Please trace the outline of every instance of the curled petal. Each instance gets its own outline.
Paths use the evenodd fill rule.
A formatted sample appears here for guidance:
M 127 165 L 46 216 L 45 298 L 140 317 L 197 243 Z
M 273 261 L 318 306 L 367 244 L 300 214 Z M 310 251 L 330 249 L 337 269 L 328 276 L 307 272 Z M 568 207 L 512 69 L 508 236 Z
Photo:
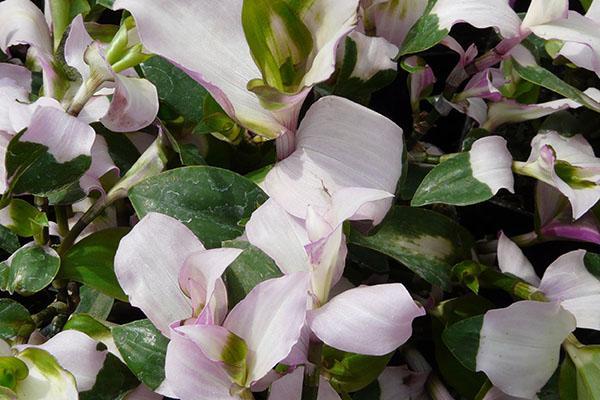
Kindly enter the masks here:
M 501 233 L 498 242 L 498 249 L 497 251 L 499 267 L 502 272 L 511 274 L 522 279 L 527 282 L 537 287 L 540 283 L 540 279 L 536 274 L 532 265 L 517 245 L 512 241 L 502 232 Z
M 50 32 L 45 20 L 44 15 L 38 7 L 32 2 L 28 0 L 6 0 L 0 3 L 0 50 L 6 53 L 9 47 L 20 44 L 27 44 L 46 54 L 52 54 L 52 45 Z

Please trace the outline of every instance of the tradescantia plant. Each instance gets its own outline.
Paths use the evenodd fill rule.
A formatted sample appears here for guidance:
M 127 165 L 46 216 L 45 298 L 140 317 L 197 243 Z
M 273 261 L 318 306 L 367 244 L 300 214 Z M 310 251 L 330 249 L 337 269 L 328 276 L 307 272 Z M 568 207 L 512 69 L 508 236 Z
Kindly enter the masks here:
M 26 400 L 119 399 L 422 400 L 600 400 L 600 104 L 600 0 L 504 0 L 2 0 L 0 8 L 0 398 Z

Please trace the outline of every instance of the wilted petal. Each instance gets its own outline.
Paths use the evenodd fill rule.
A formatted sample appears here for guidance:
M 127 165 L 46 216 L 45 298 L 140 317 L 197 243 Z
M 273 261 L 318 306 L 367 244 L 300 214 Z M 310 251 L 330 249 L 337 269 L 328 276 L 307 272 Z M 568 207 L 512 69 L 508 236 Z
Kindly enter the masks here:
M 231 381 L 228 374 L 220 364 L 210 360 L 194 342 L 183 335 L 173 332 L 167 350 L 165 364 L 165 370 L 166 380 L 178 398 L 182 400 L 196 400 L 200 398 L 222 400 L 239 399 L 239 397 L 230 394 Z
M 490 68 L 475 74 L 467 84 L 462 92 L 457 95 L 454 100 L 459 100 L 471 97 L 478 97 L 494 101 L 498 101 L 502 99 L 502 95 L 498 88 L 506 83 L 503 72 L 500 69 Z
M 390 120 L 368 109 L 343 98 L 329 96 L 320 100 L 311 107 L 300 125 L 295 152 L 274 166 L 265 179 L 264 186 L 268 194 L 290 213 L 299 218 L 305 218 L 308 205 L 321 209 L 329 208 L 331 194 L 345 187 L 359 187 L 377 189 L 394 194 L 402 168 L 402 130 Z M 373 220 L 376 225 L 382 220 L 391 205 L 391 199 L 378 202 L 369 215 L 361 215 L 360 219 Z
M 247 365 L 248 373 L 246 381 L 249 385 L 261 378 L 279 362 L 289 354 L 294 344 L 298 341 L 304 322 L 307 304 L 308 274 L 304 272 L 298 272 L 278 278 L 265 281 L 256 286 L 242 301 L 235 306 L 225 320 L 224 327 L 244 339 L 248 347 Z
M 518 397 L 531 398 L 542 388 L 550 378 L 558 365 L 561 344 L 570 332 L 575 329 L 575 319 L 557 303 L 549 303 L 530 301 L 520 301 L 506 308 L 488 311 L 485 315 L 481 331 L 476 363 L 476 370 L 485 372 L 492 383 L 507 394 Z
M 116 86 L 110 106 L 106 115 L 100 120 L 104 126 L 115 132 L 132 132 L 148 126 L 156 117 L 159 107 L 157 91 L 155 86 L 149 81 L 145 79 L 124 76 L 115 74 L 115 82 Z
M 385 284 L 373 286 L 364 286 L 348 290 L 335 297 L 322 307 L 309 312 L 309 324 L 314 333 L 327 344 L 340 350 L 362 354 L 377 355 L 384 355 L 394 350 L 408 340 L 412 334 L 412 322 L 414 318 L 424 315 L 425 311 L 417 306 L 404 286 L 400 284 Z
M 52 54 L 52 43 L 49 29 L 42 12 L 34 3 L 28 0 L 6 0 L 0 3 L 0 50 L 6 53 L 9 47 L 18 44 L 27 44 L 37 48 L 37 50 L 47 54 Z
M 582 250 L 576 250 L 561 256 L 548 267 L 541 281 L 540 290 L 551 300 L 560 302 L 563 307 L 574 315 L 577 321 L 577 327 L 600 330 L 600 311 L 598 307 L 600 296 L 600 280 L 587 270 L 584 260 L 586 252 Z
M 210 323 L 221 324 L 227 313 L 227 302 L 226 291 L 217 289 L 216 286 L 220 286 L 224 288 L 221 276 L 227 267 L 242 253 L 242 249 L 228 248 L 220 248 L 196 252 L 187 257 L 179 274 L 179 283 L 181 288 L 191 299 L 195 315 L 201 314 L 207 306 L 207 317 Z
M 57 360 L 61 367 L 70 372 L 74 377 L 77 383 L 77 388 L 79 392 L 89 390 L 93 387 L 98 373 L 102 367 L 107 354 L 106 350 L 100 351 L 97 350 L 98 342 L 85 334 L 75 330 L 66 330 L 49 339 L 46 343 L 35 347 L 41 348 L 49 353 Z
M 273 382 L 270 389 L 268 400 L 300 400 L 302 392 L 302 385 L 304 373 L 304 367 L 298 367 L 292 372 Z M 326 379 L 320 376 L 320 379 L 317 400 L 342 400 Z
M 276 120 L 272 114 L 261 106 L 257 96 L 245 88 L 250 80 L 260 77 L 260 73 L 251 56 L 241 24 L 242 0 L 213 0 L 207 1 L 181 0 L 175 8 L 169 0 L 142 2 L 135 0 L 117 0 L 114 4 L 115 9 L 124 8 L 130 11 L 136 20 L 139 35 L 144 46 L 148 51 L 165 57 L 178 65 L 207 89 L 228 115 L 238 121 L 241 125 L 270 137 L 275 137 L 284 132 L 285 128 Z
M 432 9 L 430 13 L 438 17 L 438 28 L 450 30 L 455 23 L 464 22 L 478 28 L 486 28 L 493 27 L 497 29 L 503 38 L 510 38 L 519 36 L 521 21 L 517 14 L 511 8 L 506 0 L 439 0 Z
M 296 218 L 289 214 L 273 199 L 269 199 L 255 210 L 246 225 L 246 235 L 250 243 L 259 248 L 273 259 L 282 272 L 289 273 L 308 270 L 309 261 L 304 246 L 310 242 L 303 221 Z
M 498 255 L 498 264 L 501 271 L 505 273 L 509 273 L 537 287 L 540 283 L 540 280 L 535 271 L 532 265 L 523 253 L 519 247 L 502 232 L 501 233 L 498 242 L 497 257 Z
M 60 163 L 64 163 L 72 160 L 82 155 L 90 156 L 93 143 L 96 135 L 93 129 L 88 125 L 61 110 L 51 107 L 40 107 L 34 112 L 27 130 L 20 138 L 20 142 L 29 142 L 41 144 L 47 147 L 50 154 Z M 47 134 L 52 131 L 52 135 Z
M 198 239 L 185 225 L 171 217 L 156 213 L 149 213 L 121 240 L 115 256 L 115 272 L 121 286 L 129 298 L 131 304 L 141 309 L 153 323 L 165 335 L 169 335 L 169 326 L 171 322 L 188 318 L 192 315 L 192 307 L 189 299 L 184 295 L 179 286 L 179 272 L 188 256 L 195 252 L 204 250 L 204 246 Z
M 429 95 L 436 81 L 433 71 L 429 65 L 425 63 L 425 60 L 417 56 L 412 56 L 402 60 L 403 68 L 409 72 L 409 81 L 411 105 L 414 111 L 420 110 L 419 103 L 421 100 Z

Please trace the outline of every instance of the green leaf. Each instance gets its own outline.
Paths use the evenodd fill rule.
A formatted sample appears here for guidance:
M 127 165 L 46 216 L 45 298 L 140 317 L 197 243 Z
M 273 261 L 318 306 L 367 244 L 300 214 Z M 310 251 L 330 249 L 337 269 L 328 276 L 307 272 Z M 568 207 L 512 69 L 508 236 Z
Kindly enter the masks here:
M 103 365 L 96 378 L 94 385 L 90 390 L 80 393 L 79 400 L 113 400 L 122 394 L 136 387 L 139 383 L 137 379 L 127 367 L 115 355 L 108 353 Z
M 234 239 L 242 234 L 244 230 L 242 222 L 247 220 L 255 209 L 267 199 L 266 194 L 250 180 L 230 171 L 213 167 L 193 166 L 171 170 L 145 180 L 130 190 L 129 197 L 139 217 L 143 218 L 148 212 L 156 212 L 168 215 L 181 221 L 197 235 L 208 248 L 220 247 L 222 241 Z
M 1 211 L 10 222 L 4 225 L 16 234 L 23 237 L 30 237 L 36 235 L 45 227 L 49 224 L 46 214 L 38 210 L 36 207 L 25 201 L 20 199 L 12 199 L 8 206 Z
M 593 2 L 593 0 L 580 0 L 580 1 L 582 5 L 586 11 L 589 10 L 590 7 Z
M 111 9 L 113 8 L 114 0 L 95 0 L 96 4 L 102 5 L 103 6 L 109 9 Z
M 374 381 L 364 388 L 352 394 L 351 400 L 375 400 L 380 399 L 381 393 L 381 389 L 378 381 Z
M 442 339 L 452 354 L 469 370 L 475 371 L 476 367 L 476 359 L 479 346 L 480 334 L 484 319 L 483 315 L 471 317 L 458 322 L 446 328 L 442 334 Z
M 9 229 L 4 226 L 0 225 L 0 249 L 1 249 L 11 254 L 18 250 L 20 246 L 19 240 L 16 234 Z
M 5 161 L 8 178 L 11 182 L 9 190 L 16 194 L 28 193 L 46 197 L 51 192 L 60 190 L 77 181 L 89 168 L 91 164 L 91 156 L 81 155 L 65 163 L 59 163 L 43 144 L 28 142 L 21 142 L 20 139 L 26 130 L 12 138 L 8 146 Z
M 576 370 L 577 399 L 594 400 L 600 399 L 600 345 L 594 345 L 586 346 L 578 344 L 576 346 L 569 341 L 565 346 L 569 357 L 573 363 Z
M 584 257 L 584 264 L 588 272 L 594 276 L 598 279 L 600 279 L 600 254 L 594 253 L 587 251 Z
M 155 389 L 161 384 L 165 377 L 164 367 L 166 350 L 169 340 L 160 333 L 152 324 L 149 320 L 140 320 L 112 328 L 112 333 L 117 347 L 130 370 L 136 375 L 139 380 L 145 384 L 151 389 Z
M 411 206 L 420 206 L 437 203 L 457 205 L 464 206 L 479 203 L 488 200 L 493 197 L 493 193 L 487 185 L 479 181 L 473 177 L 473 172 L 471 168 L 469 153 L 462 153 L 454 157 L 437 165 L 423 180 L 417 190 L 411 202 Z
M 590 97 L 576 88 L 570 85 L 549 71 L 538 65 L 522 66 L 515 59 L 513 64 L 516 72 L 524 79 L 529 81 L 577 102 L 593 111 L 600 112 L 600 104 Z
M 231 247 L 245 249 L 238 257 L 226 270 L 224 276 L 227 289 L 229 308 L 231 309 L 238 303 L 245 298 L 248 293 L 257 285 L 266 280 L 282 276 L 281 272 L 272 259 L 259 249 L 246 242 L 238 241 L 228 241 L 223 243 L 223 247 Z
M 91 8 L 87 0 L 47 0 L 52 17 L 52 21 L 54 44 L 55 49 L 58 48 L 64 33 L 66 29 L 75 17 L 80 14 L 84 17 L 90 12 Z
M 166 60 L 157 56 L 155 56 L 139 65 L 145 77 L 156 86 L 161 104 L 161 109 L 168 108 L 172 115 L 166 120 L 177 120 L 177 118 L 182 117 L 185 125 L 195 126 L 203 119 L 203 106 L 204 98 L 210 95 L 203 87 L 181 70 Z
M 35 324 L 30 315 L 29 311 L 22 305 L 13 300 L 4 298 L 0 300 L 0 339 L 6 340 L 18 336 L 27 337 L 35 328 Z
M 418 53 L 428 49 L 440 43 L 449 33 L 448 29 L 440 29 L 438 16 L 430 13 L 437 0 L 430 0 L 427 8 L 424 14 L 413 26 L 408 33 L 400 51 L 399 57 L 407 54 Z
M 565 357 L 562 363 L 560 368 L 559 383 L 559 391 L 561 400 L 568 400 L 577 399 L 577 372 L 575 366 L 573 362 L 569 357 Z
M 80 301 L 74 313 L 85 313 L 99 319 L 104 320 L 109 316 L 115 299 L 85 285 L 80 287 L 79 295 L 80 297 Z
M 468 231 L 449 218 L 435 212 L 423 209 L 395 206 L 390 212 L 376 233 L 370 236 L 365 236 L 355 230 L 351 231 L 349 242 L 357 245 L 375 250 L 394 258 L 431 284 L 439 286 L 447 290 L 451 288 L 450 269 L 455 263 L 469 258 L 473 240 Z
M 115 254 L 121 238 L 127 234 L 129 230 L 128 228 L 112 228 L 93 233 L 77 243 L 63 256 L 62 265 L 59 275 L 60 279 L 67 279 L 76 281 L 82 283 L 107 295 L 126 302 L 128 298 L 121 288 L 115 275 L 113 262 Z
M 330 383 L 336 391 L 353 392 L 364 388 L 377 379 L 392 357 L 393 353 L 382 356 L 370 356 L 344 352 L 324 345 L 323 354 L 323 363 L 325 372 L 330 378 Z
M 100 341 L 111 335 L 110 329 L 100 322 L 95 319 L 90 315 L 84 314 L 73 314 L 64 326 L 62 330 L 76 330 L 84 333 L 94 339 Z
M 49 247 L 40 247 L 31 243 L 17 250 L 9 259 L 0 264 L 0 289 L 11 293 L 15 292 L 25 296 L 34 294 L 48 286 L 57 274 L 60 266 L 60 259 L 56 251 Z

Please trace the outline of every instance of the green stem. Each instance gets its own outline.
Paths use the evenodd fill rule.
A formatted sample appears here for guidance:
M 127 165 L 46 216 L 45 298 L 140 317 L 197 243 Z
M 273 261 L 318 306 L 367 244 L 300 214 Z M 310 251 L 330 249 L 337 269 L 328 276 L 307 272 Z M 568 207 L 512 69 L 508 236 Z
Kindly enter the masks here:
M 69 230 L 68 221 L 69 210 L 70 206 L 55 205 L 57 206 L 54 206 L 56 221 L 58 228 L 59 235 L 64 238 L 68 234 Z
M 478 278 L 483 285 L 500 289 L 518 298 L 525 300 L 548 301 L 544 294 L 536 287 L 524 282 L 517 278 L 507 275 L 488 267 L 484 267 L 484 270 L 479 274 Z
M 317 400 L 318 394 L 320 376 L 321 362 L 323 343 L 321 342 L 310 341 L 308 352 L 308 362 L 305 366 L 301 400 Z
M 37 245 L 41 246 L 45 246 L 48 242 L 49 238 L 49 234 L 48 227 L 44 226 L 38 233 L 34 234 L 34 239 Z M 42 212 L 47 212 L 48 205 L 48 201 L 46 198 L 38 196 L 34 196 L 34 203 L 38 208 Z

